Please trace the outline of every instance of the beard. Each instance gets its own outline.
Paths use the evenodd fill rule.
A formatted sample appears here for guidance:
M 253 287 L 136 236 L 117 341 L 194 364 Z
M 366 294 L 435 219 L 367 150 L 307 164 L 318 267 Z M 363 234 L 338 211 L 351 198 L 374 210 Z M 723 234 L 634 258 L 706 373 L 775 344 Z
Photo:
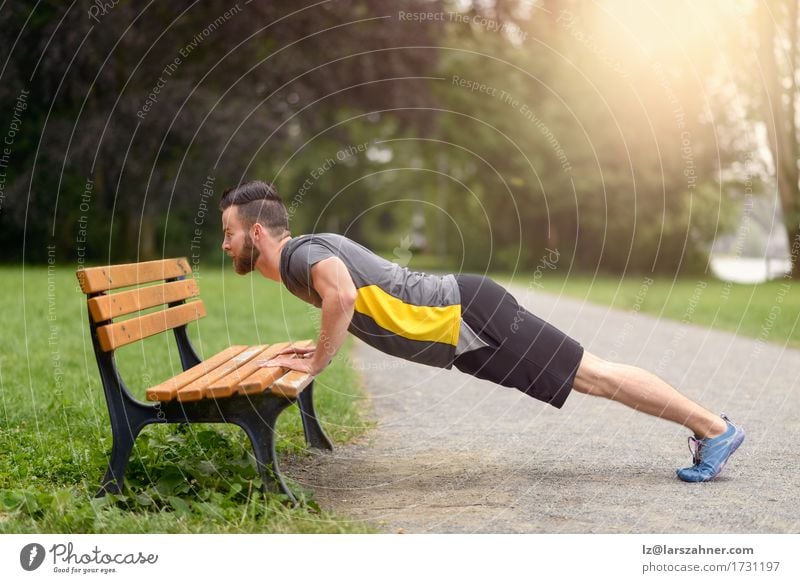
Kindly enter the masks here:
M 240 275 L 246 275 L 255 269 L 255 264 L 260 256 L 260 251 L 254 247 L 252 239 L 248 232 L 247 234 L 246 232 L 245 239 L 241 253 L 236 255 L 233 260 L 235 272 Z

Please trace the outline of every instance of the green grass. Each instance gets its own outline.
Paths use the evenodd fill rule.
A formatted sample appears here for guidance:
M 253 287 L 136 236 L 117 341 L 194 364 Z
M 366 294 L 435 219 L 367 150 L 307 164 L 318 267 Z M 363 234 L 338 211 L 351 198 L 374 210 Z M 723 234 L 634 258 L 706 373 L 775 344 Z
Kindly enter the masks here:
M 73 268 L 0 267 L 0 309 L 4 324 L 0 345 L 0 533 L 44 532 L 197 533 L 251 532 L 292 533 L 365 532 L 362 528 L 319 508 L 311 493 L 284 476 L 303 502 L 297 507 L 288 507 L 280 496 L 261 496 L 258 491 L 260 483 L 246 435 L 237 426 L 197 424 L 148 426 L 140 436 L 128 469 L 124 495 L 92 499 L 107 465 L 111 444 L 110 423 L 88 332 L 85 296 L 79 291 Z M 257 276 L 243 277 L 202 266 L 197 273 L 208 316 L 190 327 L 190 336 L 204 358 L 232 344 L 252 344 L 315 337 L 319 311 L 297 300 L 276 284 Z M 348 365 L 347 346 L 315 383 L 315 399 L 320 420 L 335 444 L 342 444 L 363 433 L 369 425 L 362 415 L 363 398 L 354 370 Z M 146 388 L 181 371 L 172 335 L 163 334 L 116 351 L 116 358 L 123 378 L 135 396 L 143 399 Z M 277 427 L 279 455 L 306 455 L 301 423 L 295 406 L 282 414 Z
M 530 275 L 516 274 L 512 280 L 518 285 L 554 294 L 561 294 L 594 303 L 611 306 L 623 310 L 635 310 L 661 317 L 708 327 L 795 348 L 800 348 L 800 282 L 784 279 L 758 284 L 734 284 L 708 278 L 687 278 L 675 279 L 662 277 L 628 276 L 624 278 L 606 275 L 596 276 L 577 274 L 566 275 L 562 272 L 545 270 Z M 506 275 L 496 278 L 507 283 L 511 279 Z

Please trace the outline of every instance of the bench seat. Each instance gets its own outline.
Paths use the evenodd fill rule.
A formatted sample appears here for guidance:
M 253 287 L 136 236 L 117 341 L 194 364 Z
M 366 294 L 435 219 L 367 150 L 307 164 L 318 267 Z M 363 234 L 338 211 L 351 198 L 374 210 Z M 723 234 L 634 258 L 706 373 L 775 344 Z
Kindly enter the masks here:
M 269 345 L 259 345 L 250 347 L 243 345 L 232 346 L 179 374 L 147 390 L 146 399 L 150 401 L 168 402 L 174 400 L 181 402 L 190 402 L 205 399 L 214 399 L 225 398 L 240 394 L 252 395 L 268 391 L 277 395 L 294 398 L 314 379 L 310 374 L 279 367 L 262 368 L 260 362 L 271 358 L 289 347 L 306 347 L 313 346 L 313 342 L 307 340 L 293 343 L 286 342 Z

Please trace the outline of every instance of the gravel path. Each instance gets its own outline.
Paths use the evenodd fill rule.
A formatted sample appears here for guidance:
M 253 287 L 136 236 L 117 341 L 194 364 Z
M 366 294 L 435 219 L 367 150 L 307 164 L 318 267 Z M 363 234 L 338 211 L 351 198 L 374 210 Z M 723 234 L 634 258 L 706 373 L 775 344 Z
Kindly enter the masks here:
M 704 484 L 685 484 L 676 478 L 674 470 L 690 463 L 686 428 L 638 413 L 616 403 L 573 392 L 560 411 L 515 391 L 451 371 L 417 365 L 387 356 L 359 342 L 354 352 L 356 367 L 361 370 L 377 427 L 354 445 L 337 447 L 336 451 L 285 460 L 286 474 L 315 491 L 320 506 L 387 532 L 484 533 L 702 533 L 796 533 L 800 531 L 800 458 L 797 447 L 800 435 L 800 352 L 699 327 L 537 293 L 519 287 L 511 288 L 520 303 L 579 340 L 589 350 L 601 356 L 650 369 L 714 412 L 724 412 L 747 429 L 747 439 L 718 480 Z

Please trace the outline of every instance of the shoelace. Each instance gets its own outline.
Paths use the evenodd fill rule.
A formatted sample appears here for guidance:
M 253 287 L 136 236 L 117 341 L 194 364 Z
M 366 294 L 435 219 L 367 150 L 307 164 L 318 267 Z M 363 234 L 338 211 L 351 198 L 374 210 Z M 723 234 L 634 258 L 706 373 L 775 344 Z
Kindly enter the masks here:
M 703 444 L 703 440 L 697 439 L 692 436 L 688 436 L 688 446 L 691 453 L 692 453 L 693 465 L 698 465 L 702 460 L 702 456 L 701 456 Z M 731 423 L 727 415 L 723 413 L 721 416 L 727 423 Z M 692 443 L 694 443 L 694 448 L 692 448 Z
M 701 449 L 703 445 L 702 440 L 697 439 L 689 435 L 688 440 L 688 446 L 693 458 L 693 465 L 698 465 L 701 461 Z M 692 446 L 693 442 L 695 446 L 693 450 Z

